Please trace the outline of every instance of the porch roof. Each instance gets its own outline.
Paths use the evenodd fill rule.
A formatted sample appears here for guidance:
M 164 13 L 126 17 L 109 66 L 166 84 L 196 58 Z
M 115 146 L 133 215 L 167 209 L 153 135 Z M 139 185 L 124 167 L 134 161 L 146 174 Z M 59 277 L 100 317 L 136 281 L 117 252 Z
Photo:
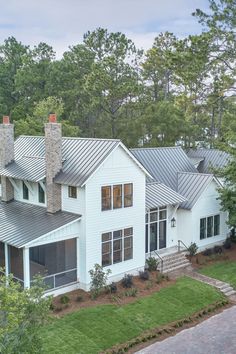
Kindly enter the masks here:
M 32 241 L 37 239 L 42 236 L 47 234 L 72 222 L 80 219 L 81 215 L 60 211 L 54 214 L 49 214 L 44 207 L 24 203 L 15 201 L 8 203 L 0 202 L 0 241 L 5 242 L 15 247 L 20 248 Z
M 31 182 L 38 182 L 44 179 L 46 175 L 45 159 L 41 157 L 27 157 L 25 156 L 20 159 L 12 162 L 8 164 L 5 168 L 1 169 L 0 170 L 0 175 L 6 176 L 12 178 L 13 178 L 30 181 Z
M 146 208 L 151 209 L 149 208 L 160 207 L 167 205 L 173 205 L 188 201 L 187 200 L 187 199 L 167 186 L 162 183 L 148 183 L 146 186 Z

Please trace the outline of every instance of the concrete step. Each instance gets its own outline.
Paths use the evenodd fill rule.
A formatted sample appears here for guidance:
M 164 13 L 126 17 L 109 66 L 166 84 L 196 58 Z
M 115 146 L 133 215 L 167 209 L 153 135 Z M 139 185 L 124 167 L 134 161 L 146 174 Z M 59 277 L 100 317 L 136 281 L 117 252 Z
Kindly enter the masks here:
M 236 291 L 234 290 L 232 290 L 226 293 L 223 293 L 227 296 L 231 296 L 236 294 Z
M 186 268 L 192 265 L 188 264 L 184 264 L 186 265 L 181 265 L 171 268 L 167 268 L 163 269 L 163 273 L 168 273 L 173 272 L 177 270 L 182 268 Z
M 223 291 L 225 289 L 229 287 L 231 287 L 228 283 L 224 283 L 226 284 L 220 285 L 220 286 L 216 284 L 216 286 L 219 290 Z
M 182 253 L 174 253 L 172 254 L 163 256 L 163 257 L 160 255 L 162 257 L 163 261 L 165 261 L 181 258 L 185 258 L 185 255 Z
M 181 259 L 177 259 L 170 261 L 166 262 L 165 260 L 163 263 L 164 266 L 172 266 L 177 265 L 183 263 L 189 263 L 189 261 L 185 258 Z
M 234 290 L 233 289 L 230 285 L 229 287 L 225 288 L 222 290 L 220 291 L 225 294 Z
M 176 268 L 174 267 L 189 265 L 189 262 L 185 260 L 181 261 L 180 261 L 172 263 L 164 263 L 163 265 L 163 269 L 172 268 Z

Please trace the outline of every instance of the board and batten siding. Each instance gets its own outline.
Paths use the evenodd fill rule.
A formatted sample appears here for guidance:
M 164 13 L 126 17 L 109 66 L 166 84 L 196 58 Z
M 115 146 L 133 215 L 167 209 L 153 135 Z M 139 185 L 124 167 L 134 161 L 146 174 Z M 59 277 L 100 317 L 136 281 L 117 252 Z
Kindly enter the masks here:
M 101 237 L 102 233 L 123 229 L 129 227 L 133 227 L 133 259 L 118 263 L 107 267 L 112 270 L 110 280 L 118 280 L 126 273 L 131 273 L 143 268 L 145 264 L 145 174 L 120 146 L 103 162 L 103 163 L 95 173 L 88 181 L 86 185 L 86 267 L 85 271 L 86 275 L 86 284 L 89 284 L 90 278 L 88 271 L 93 268 L 95 263 L 101 264 Z M 106 185 L 123 184 L 126 183 L 133 183 L 133 206 L 131 207 L 105 211 L 101 211 L 101 187 Z
M 14 181 L 18 189 L 16 190 L 15 186 L 14 189 L 14 198 L 17 202 L 18 201 L 31 204 L 41 206 L 45 206 L 46 208 L 46 201 L 47 203 L 46 196 L 46 191 L 45 194 L 45 203 L 39 203 L 38 198 L 38 183 L 30 182 L 28 182 L 31 188 L 30 190 L 29 188 L 29 199 L 27 200 L 23 199 L 23 181 L 21 180 L 14 179 Z
M 85 269 L 86 263 L 86 252 L 87 254 L 86 247 L 86 204 L 85 200 L 86 196 L 86 186 L 81 188 L 77 186 L 77 198 L 68 198 L 68 186 L 63 184 L 62 189 L 62 210 L 82 215 L 80 221 L 78 230 L 79 246 L 77 254 L 77 260 L 79 267 L 78 271 L 79 279 L 79 287 L 86 288 L 84 285 L 86 282 L 86 273 Z

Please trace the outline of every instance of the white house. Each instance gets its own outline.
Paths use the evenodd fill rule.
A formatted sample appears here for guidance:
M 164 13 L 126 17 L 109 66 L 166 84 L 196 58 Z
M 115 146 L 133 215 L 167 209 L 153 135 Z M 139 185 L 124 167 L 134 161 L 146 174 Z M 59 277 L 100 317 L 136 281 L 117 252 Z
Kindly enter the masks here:
M 49 122 L 45 126 L 45 137 L 21 136 L 14 142 L 13 126 L 5 116 L 0 127 L 0 165 L 1 187 L 0 218 L 0 267 L 4 267 L 6 274 L 10 273 L 26 287 L 30 286 L 36 273 L 42 274 L 50 292 L 57 294 L 80 288 L 88 290 L 90 283 L 89 271 L 97 263 L 112 270 L 110 280 L 119 280 L 127 273 L 136 273 L 145 266 L 145 259 L 150 253 L 161 258 L 160 253 L 177 252 L 178 239 L 188 245 L 195 241 L 201 248 L 222 241 L 226 236 L 226 214 L 221 212 L 217 199 L 219 182 L 213 175 L 204 175 L 198 172 L 181 149 L 135 149 L 130 152 L 119 140 L 101 139 L 61 138 L 61 125 L 57 123 L 55 115 L 50 115 Z

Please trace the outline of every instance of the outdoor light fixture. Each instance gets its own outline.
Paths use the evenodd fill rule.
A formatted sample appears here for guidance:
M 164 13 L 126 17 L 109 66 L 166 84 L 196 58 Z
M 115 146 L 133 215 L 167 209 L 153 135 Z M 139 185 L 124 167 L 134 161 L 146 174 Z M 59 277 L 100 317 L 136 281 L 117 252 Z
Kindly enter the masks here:
M 176 225 L 176 219 L 173 217 L 171 220 L 171 227 L 175 227 Z

